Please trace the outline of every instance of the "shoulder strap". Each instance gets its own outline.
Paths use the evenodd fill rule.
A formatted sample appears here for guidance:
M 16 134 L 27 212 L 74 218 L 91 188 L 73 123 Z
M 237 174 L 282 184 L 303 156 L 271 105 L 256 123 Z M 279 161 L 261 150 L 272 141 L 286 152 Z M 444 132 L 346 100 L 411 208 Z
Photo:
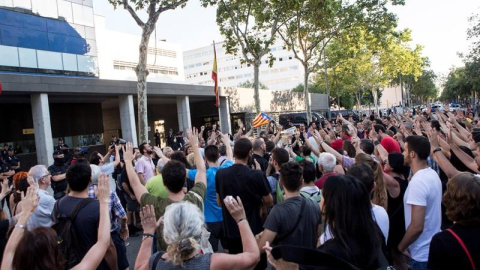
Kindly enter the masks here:
M 289 237 L 298 226 L 299 223 L 301 219 L 302 218 L 306 203 L 306 199 L 301 196 L 300 196 L 302 199 L 302 201 L 298 218 L 295 225 L 287 232 L 289 233 L 284 234 L 284 236 L 277 239 L 278 242 L 277 243 L 282 241 Z
M 446 231 L 447 231 L 453 235 L 459 243 L 465 252 L 466 253 L 471 265 L 473 270 L 476 270 L 476 267 L 474 263 L 470 253 L 464 243 L 461 239 L 454 231 L 450 229 L 446 229 Z
M 72 221 L 72 222 L 75 221 L 76 217 L 81 210 L 88 204 L 93 201 L 95 200 L 91 198 L 83 198 L 82 201 L 77 204 L 70 214 L 69 217 Z
M 153 255 L 154 257 L 155 255 L 154 261 L 153 261 L 151 270 L 155 270 L 157 267 L 157 265 L 159 261 L 164 253 L 165 252 L 160 251 Z

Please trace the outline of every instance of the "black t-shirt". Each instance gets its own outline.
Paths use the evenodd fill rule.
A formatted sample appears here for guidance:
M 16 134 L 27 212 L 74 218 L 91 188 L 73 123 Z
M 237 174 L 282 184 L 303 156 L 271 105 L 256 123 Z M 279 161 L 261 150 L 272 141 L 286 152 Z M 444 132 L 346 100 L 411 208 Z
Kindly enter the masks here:
M 397 132 L 397 128 L 396 127 L 392 125 L 390 128 L 387 129 L 391 130 L 395 135 Z
M 74 227 L 79 238 L 83 240 L 83 244 L 89 249 L 97 242 L 97 237 L 99 221 L 99 204 L 98 200 L 94 200 L 83 207 L 78 214 L 75 221 Z M 58 210 L 59 214 L 69 215 L 73 210 L 77 204 L 81 202 L 84 198 L 78 198 L 70 196 L 66 196 L 56 202 L 58 203 Z M 97 269 L 107 269 L 106 266 L 105 261 L 103 261 Z M 53 217 L 55 223 L 56 221 L 56 217 Z
M 252 158 L 255 160 L 260 164 L 262 172 L 266 172 L 266 170 L 268 166 L 268 160 L 266 159 L 262 156 L 255 154 L 254 155 L 253 153 Z
M 51 181 L 51 186 L 54 192 L 54 193 L 61 192 L 65 191 L 67 189 L 68 183 L 66 179 L 59 181 Z M 68 169 L 68 165 L 63 165 L 59 166 L 59 165 L 54 164 L 48 167 L 48 169 L 49 173 L 53 176 L 62 174 L 66 173 L 67 169 Z
M 260 216 L 260 209 L 262 206 L 262 197 L 270 194 L 270 189 L 265 174 L 261 171 L 253 170 L 246 166 L 241 164 L 235 164 L 230 167 L 218 170 L 215 179 L 216 190 L 222 201 L 222 211 L 224 219 L 224 226 L 227 238 L 240 238 L 240 235 L 237 224 L 223 204 L 223 200 L 225 197 L 230 195 L 234 197 L 240 196 L 244 207 L 247 219 L 254 234 L 260 233 L 263 229 L 263 222 Z
M 442 231 L 433 236 L 431 241 L 428 262 L 428 268 L 433 270 L 440 269 L 472 269 L 471 265 L 466 253 L 454 236 L 449 231 Z M 463 225 L 455 224 L 451 228 L 459 237 L 464 243 L 472 258 L 477 269 L 480 269 L 480 225 Z
M 124 168 L 121 173 L 121 185 L 123 190 L 123 183 L 127 183 L 126 184 L 128 187 L 129 191 L 133 194 L 134 194 L 134 192 L 130 184 L 127 172 L 125 168 Z
M 387 191 L 388 201 L 388 207 L 387 211 L 389 218 L 390 223 L 388 236 L 388 240 L 387 242 L 388 246 L 395 247 L 399 244 L 403 237 L 405 233 L 405 224 L 404 207 L 403 200 L 406 189 L 408 184 L 407 180 L 397 177 L 393 178 L 399 183 L 400 187 L 400 193 L 396 198 L 392 198 Z
M 310 248 L 315 248 L 317 243 L 318 236 L 317 233 L 317 229 L 321 222 L 321 215 L 319 205 L 310 199 L 304 198 L 301 196 L 286 199 L 283 203 L 275 205 L 270 212 L 264 224 L 264 228 L 277 233 L 276 237 L 272 244 L 277 245 L 277 244 L 299 246 Z M 291 232 L 298 220 L 302 202 L 305 199 L 305 204 L 303 214 L 297 226 L 289 236 L 285 235 Z

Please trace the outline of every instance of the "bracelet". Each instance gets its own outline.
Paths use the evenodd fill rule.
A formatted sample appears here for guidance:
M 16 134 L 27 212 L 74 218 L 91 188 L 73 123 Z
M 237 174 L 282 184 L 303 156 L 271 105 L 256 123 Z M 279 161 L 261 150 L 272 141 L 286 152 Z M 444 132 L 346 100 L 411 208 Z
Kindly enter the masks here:
M 381 143 L 377 140 L 373 142 L 374 144 L 374 146 L 376 146 L 380 144 Z
M 142 236 L 142 240 L 144 240 L 148 238 L 152 238 L 153 240 L 154 236 L 153 234 L 144 233 Z
M 246 218 L 241 218 L 241 219 L 237 221 L 237 225 L 241 222 L 245 220 L 246 222 Z
M 434 155 L 436 152 L 442 151 L 442 148 L 439 147 L 433 150 Z
M 26 228 L 27 230 L 26 225 L 16 224 L 15 227 L 18 228 L 26 230 Z

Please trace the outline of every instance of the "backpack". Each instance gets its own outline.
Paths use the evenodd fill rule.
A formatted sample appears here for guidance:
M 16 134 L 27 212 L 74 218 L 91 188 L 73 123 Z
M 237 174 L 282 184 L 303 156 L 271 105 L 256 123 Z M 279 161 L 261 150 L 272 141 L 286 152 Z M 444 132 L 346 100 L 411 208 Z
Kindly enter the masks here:
M 305 198 L 310 199 L 315 202 L 318 203 L 321 201 L 322 195 L 320 190 L 318 191 L 313 193 L 309 193 L 305 191 L 300 191 L 300 195 Z
M 88 251 L 89 247 L 86 246 L 83 240 L 78 235 L 76 231 L 74 226 L 76 217 L 80 211 L 88 204 L 95 200 L 91 198 L 85 198 L 77 204 L 69 215 L 59 213 L 58 209 L 58 205 L 61 200 L 56 202 L 53 211 L 53 215 L 56 219 L 56 223 L 52 225 L 52 229 L 56 230 L 59 240 L 59 244 L 60 250 L 64 256 L 66 261 L 65 265 L 65 269 L 69 269 L 80 263 L 83 258 Z

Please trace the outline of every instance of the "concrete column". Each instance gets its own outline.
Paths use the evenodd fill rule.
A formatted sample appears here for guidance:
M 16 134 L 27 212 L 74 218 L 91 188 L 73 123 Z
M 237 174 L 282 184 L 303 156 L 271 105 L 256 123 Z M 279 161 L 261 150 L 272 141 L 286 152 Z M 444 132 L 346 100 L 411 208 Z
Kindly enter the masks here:
M 120 118 L 122 134 L 123 139 L 127 141 L 132 142 L 135 147 L 139 146 L 138 145 L 136 128 L 135 119 L 135 114 L 133 100 L 133 95 L 123 95 L 119 97 L 119 106 Z
M 51 126 L 50 119 L 49 107 L 48 94 L 44 93 L 38 94 L 31 94 L 31 102 L 33 123 L 34 127 L 36 151 L 37 157 L 37 164 L 45 165 L 47 167 L 53 164 L 53 147 Z
M 189 96 L 178 96 L 176 97 L 177 107 L 177 112 L 178 118 L 179 130 L 184 132 L 184 135 L 187 128 L 191 127 L 190 107 L 189 104 Z
M 219 104 L 218 111 L 221 129 L 222 133 L 227 133 L 232 134 L 231 128 L 230 117 L 229 98 L 227 97 L 219 97 Z

